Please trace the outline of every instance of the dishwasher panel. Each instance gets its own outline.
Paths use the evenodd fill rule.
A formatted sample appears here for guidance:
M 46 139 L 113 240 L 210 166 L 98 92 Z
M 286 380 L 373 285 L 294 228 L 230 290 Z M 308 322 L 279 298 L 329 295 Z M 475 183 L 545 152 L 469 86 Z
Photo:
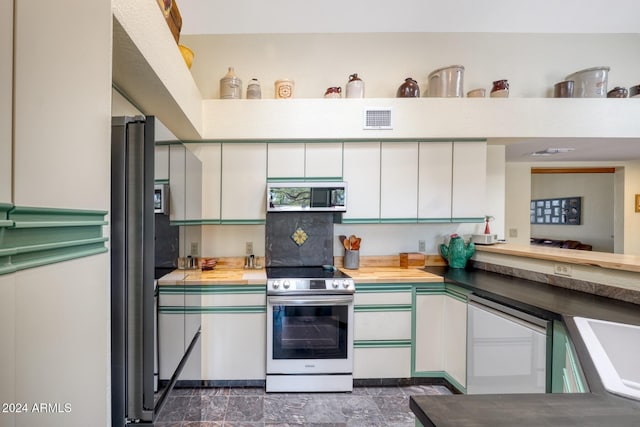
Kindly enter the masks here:
M 519 393 L 546 393 L 547 348 L 547 333 L 549 322 L 472 295 L 468 307 L 467 372 L 467 394 Z

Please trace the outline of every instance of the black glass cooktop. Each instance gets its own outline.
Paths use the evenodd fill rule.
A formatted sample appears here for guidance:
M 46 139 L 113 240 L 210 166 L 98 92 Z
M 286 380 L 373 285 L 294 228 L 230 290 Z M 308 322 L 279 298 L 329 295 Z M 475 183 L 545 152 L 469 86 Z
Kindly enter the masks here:
M 266 274 L 268 279 L 298 278 L 299 279 L 332 279 L 349 278 L 351 277 L 338 270 L 334 270 L 333 268 L 325 268 L 321 266 L 301 267 L 266 267 Z

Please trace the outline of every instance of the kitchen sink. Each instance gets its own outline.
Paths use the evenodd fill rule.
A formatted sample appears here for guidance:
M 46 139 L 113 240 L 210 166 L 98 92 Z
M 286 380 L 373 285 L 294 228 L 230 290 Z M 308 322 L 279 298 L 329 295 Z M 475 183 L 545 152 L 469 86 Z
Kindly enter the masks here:
M 574 317 L 574 320 L 604 386 L 609 392 L 636 400 L 640 400 L 640 364 L 636 361 L 640 352 L 640 326 L 631 325 L 581 317 Z

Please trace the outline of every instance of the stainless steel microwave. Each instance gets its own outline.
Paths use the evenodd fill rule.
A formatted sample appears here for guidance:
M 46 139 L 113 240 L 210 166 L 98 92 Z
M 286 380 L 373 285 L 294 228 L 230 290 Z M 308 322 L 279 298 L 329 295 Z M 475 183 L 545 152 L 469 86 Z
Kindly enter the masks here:
M 278 183 L 267 183 L 267 212 L 290 211 L 312 211 L 345 212 L 347 205 L 347 186 L 345 182 L 276 182 Z
M 166 184 L 155 184 L 154 189 L 154 212 L 156 213 L 168 215 L 169 213 L 169 186 Z

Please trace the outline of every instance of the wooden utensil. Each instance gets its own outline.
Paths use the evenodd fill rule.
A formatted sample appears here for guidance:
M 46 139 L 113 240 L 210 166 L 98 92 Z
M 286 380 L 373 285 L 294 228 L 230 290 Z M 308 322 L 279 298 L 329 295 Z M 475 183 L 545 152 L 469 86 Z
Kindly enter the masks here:
M 343 245 L 346 251 L 347 250 L 351 250 L 351 247 L 349 239 L 345 238 L 343 241 Z
M 354 249 L 354 245 L 356 241 L 357 237 L 355 235 L 351 235 L 349 238 L 350 247 L 353 251 Z
M 352 244 L 352 250 L 359 250 L 360 248 L 361 238 L 357 237 L 353 243 Z

